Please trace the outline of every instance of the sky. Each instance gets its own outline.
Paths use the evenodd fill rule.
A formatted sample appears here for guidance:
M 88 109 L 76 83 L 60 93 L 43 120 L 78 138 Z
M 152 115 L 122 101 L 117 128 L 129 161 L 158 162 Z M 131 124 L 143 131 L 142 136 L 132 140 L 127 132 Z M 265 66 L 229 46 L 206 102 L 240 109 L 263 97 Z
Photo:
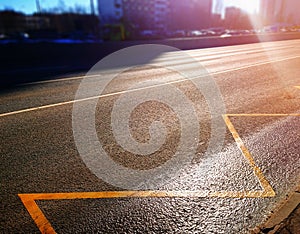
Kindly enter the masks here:
M 0 10 L 9 9 L 13 9 L 16 11 L 21 11 L 30 14 L 34 12 L 36 12 L 36 0 L 0 0 Z M 64 3 L 67 8 L 76 6 L 77 4 L 86 8 L 87 12 L 90 12 L 90 1 L 88 0 L 39 0 L 40 2 L 41 8 L 44 9 L 56 7 L 60 5 L 61 3 L 59 2 L 64 2 Z M 225 7 L 230 6 L 234 6 L 239 7 L 252 13 L 259 10 L 259 0 L 223 0 L 224 4 Z M 96 7 L 96 0 L 94 0 Z
M 258 12 L 259 8 L 259 0 L 224 0 L 224 1 L 225 6 L 235 6 L 243 9 L 251 13 Z
M 15 11 L 19 11 L 24 12 L 28 14 L 32 14 L 32 13 L 36 12 L 36 0 L 0 0 L 0 10 L 6 9 L 6 8 L 10 9 L 14 9 Z M 41 8 L 42 9 L 53 8 L 61 5 L 61 2 L 63 2 L 67 8 L 76 6 L 77 4 L 86 8 L 89 13 L 90 11 L 90 1 L 88 0 L 39 0 Z

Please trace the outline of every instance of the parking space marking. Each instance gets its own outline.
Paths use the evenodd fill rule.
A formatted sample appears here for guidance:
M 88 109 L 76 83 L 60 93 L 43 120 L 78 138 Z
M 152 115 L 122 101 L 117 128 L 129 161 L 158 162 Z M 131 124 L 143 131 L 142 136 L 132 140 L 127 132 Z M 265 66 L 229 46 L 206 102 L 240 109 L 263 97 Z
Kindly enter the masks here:
M 25 207 L 36 224 L 39 229 L 41 233 L 49 234 L 56 233 L 54 229 L 42 211 L 38 206 L 36 202 L 38 200 L 63 200 L 86 199 L 95 199 L 128 198 L 150 198 L 148 197 L 157 198 L 167 198 L 200 197 L 207 197 L 230 198 L 257 198 L 270 197 L 274 195 L 264 191 L 246 191 L 236 192 L 232 191 L 216 192 L 189 191 L 104 191 L 102 192 L 88 192 L 66 193 L 57 193 L 35 194 L 18 194 Z
M 254 114 L 226 114 L 226 116 L 233 117 L 285 117 L 292 116 L 296 117 L 300 116 L 300 113 L 284 114 L 270 114 L 266 113 L 260 114 L 252 113 Z
M 36 203 L 34 199 L 29 198 L 29 196 L 25 194 L 21 194 L 23 195 L 19 195 L 20 198 L 27 210 L 39 229 L 41 233 L 46 234 L 52 234 L 56 233 L 54 229 L 41 210 Z
M 264 191 L 270 196 L 275 196 L 275 193 L 269 182 L 267 180 L 260 169 L 256 164 L 251 154 L 241 139 L 230 119 L 229 117 L 234 116 L 238 116 L 240 115 L 235 115 L 225 114 L 227 115 L 223 115 L 224 120 L 228 128 L 237 144 L 238 147 L 248 162 L 252 169 L 255 175 L 258 179 Z
M 109 199 L 116 198 L 114 199 L 123 198 L 182 198 L 186 197 L 221 198 L 266 198 L 276 196 L 275 192 L 268 181 L 263 174 L 260 168 L 256 164 L 250 152 L 243 142 L 229 117 L 287 117 L 291 116 L 296 117 L 300 117 L 300 113 L 296 113 L 294 114 L 224 114 L 223 118 L 237 145 L 259 181 L 262 188 L 262 190 L 246 191 L 193 191 L 189 190 L 175 191 L 162 191 L 158 190 L 154 191 L 112 191 L 90 192 L 51 193 L 29 194 L 20 194 L 18 195 L 37 226 L 42 233 L 56 233 L 53 227 L 35 201 L 42 200 L 61 200 L 84 199 Z

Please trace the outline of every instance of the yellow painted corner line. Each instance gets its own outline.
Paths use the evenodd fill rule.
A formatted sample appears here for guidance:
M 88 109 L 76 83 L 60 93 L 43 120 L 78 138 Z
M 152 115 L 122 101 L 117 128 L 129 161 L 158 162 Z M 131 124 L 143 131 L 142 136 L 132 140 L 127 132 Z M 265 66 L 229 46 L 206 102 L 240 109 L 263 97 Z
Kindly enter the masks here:
M 34 221 L 39 229 L 41 233 L 45 233 L 49 234 L 56 233 L 54 229 L 42 211 L 37 204 L 36 201 L 41 200 L 60 200 L 83 199 L 101 199 L 124 198 L 146 198 L 144 197 L 161 198 L 203 197 L 230 198 L 261 198 L 274 197 L 276 194 L 268 181 L 263 174 L 260 168 L 256 164 L 251 154 L 243 142 L 231 121 L 229 117 L 282 117 L 295 116 L 300 117 L 300 113 L 298 114 L 226 114 L 222 116 L 237 145 L 259 181 L 262 188 L 262 190 L 248 191 L 217 191 L 213 192 L 201 191 L 191 191 L 187 190 L 177 191 L 117 191 L 86 192 L 56 193 L 18 194 L 18 195 Z
M 30 194 L 20 194 L 18 195 L 32 218 L 36 224 L 42 234 L 52 234 L 56 233 L 53 227 L 35 201 L 40 200 L 60 200 L 83 199 L 94 199 L 117 198 L 143 198 L 147 197 L 158 198 L 168 198 L 196 197 L 208 197 L 231 198 L 254 198 L 271 197 L 275 195 L 274 191 L 246 191 L 234 192 L 226 191 L 214 192 L 192 191 L 112 191 L 92 192 L 58 193 Z
M 294 87 L 300 89 L 300 86 L 296 86 Z

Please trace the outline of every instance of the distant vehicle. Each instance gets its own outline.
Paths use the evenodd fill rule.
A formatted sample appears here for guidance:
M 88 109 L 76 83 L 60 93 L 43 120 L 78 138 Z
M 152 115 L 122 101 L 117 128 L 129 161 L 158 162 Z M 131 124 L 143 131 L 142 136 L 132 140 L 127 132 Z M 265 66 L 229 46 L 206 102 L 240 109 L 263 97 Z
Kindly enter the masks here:
M 232 37 L 232 35 L 228 33 L 225 33 L 219 36 L 222 38 Z
M 3 34 L 0 34 L 0 40 L 7 39 L 7 35 Z
M 242 34 L 241 31 L 242 30 L 227 30 L 226 33 L 232 36 L 237 36 Z
M 185 31 L 183 30 L 177 30 L 168 34 L 172 37 L 185 37 L 186 35 Z
M 141 36 L 143 37 L 150 38 L 156 35 L 156 33 L 152 30 L 142 30 L 140 33 Z
M 272 25 L 266 26 L 264 27 L 263 30 L 265 33 L 276 33 L 291 32 L 296 31 L 297 27 L 299 30 L 299 25 L 298 27 L 289 23 L 277 23 Z
M 256 30 L 252 30 L 254 34 L 259 34 L 263 33 L 263 30 L 261 29 L 254 29 Z
M 215 37 L 216 36 L 219 36 L 225 33 L 226 33 L 225 28 L 223 27 L 217 27 L 213 28 L 206 29 L 209 31 L 214 32 Z
M 263 28 L 263 32 L 268 33 L 275 33 L 280 32 L 280 29 L 284 27 L 282 26 L 284 25 L 278 24 L 274 25 L 266 26 Z
M 252 31 L 250 30 L 240 30 L 241 35 L 245 35 L 252 34 Z
M 219 36 L 223 38 L 227 37 L 236 36 L 240 36 L 254 34 L 255 32 L 254 30 L 250 31 L 252 30 L 224 30 L 226 31 Z
M 216 36 L 216 32 L 215 32 L 211 30 L 201 30 L 202 34 L 206 36 Z
M 204 35 L 201 31 L 197 30 L 193 30 L 189 32 L 188 35 L 192 37 L 195 37 Z
M 17 33 L 13 33 L 8 36 L 9 39 L 22 40 L 26 40 L 30 38 L 28 37 L 30 37 L 28 33 L 22 32 L 15 32 Z

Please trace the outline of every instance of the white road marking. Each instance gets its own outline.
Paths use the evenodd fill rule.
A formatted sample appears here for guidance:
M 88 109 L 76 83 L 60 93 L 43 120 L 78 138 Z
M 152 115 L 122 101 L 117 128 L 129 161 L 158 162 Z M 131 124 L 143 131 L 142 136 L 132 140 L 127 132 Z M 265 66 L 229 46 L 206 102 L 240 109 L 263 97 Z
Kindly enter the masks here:
M 290 46 L 276 46 L 278 47 L 270 46 L 266 47 L 256 48 L 249 50 L 249 48 L 246 49 L 230 50 L 219 52 L 221 51 L 210 53 L 212 52 L 208 52 L 204 51 L 207 49 L 201 49 L 201 52 L 207 52 L 205 53 L 200 53 L 199 55 L 199 51 L 191 50 L 186 50 L 186 52 L 194 57 L 201 57 L 201 59 L 197 59 L 197 61 L 202 62 L 209 60 L 220 59 L 235 55 L 240 55 L 248 52 L 250 53 L 257 52 L 255 53 L 264 52 L 268 52 L 290 48 L 298 48 L 295 46 L 288 45 Z M 78 75 L 80 76 L 62 78 L 50 80 L 40 81 L 20 84 L 17 86 L 24 86 L 40 84 L 44 84 L 58 82 L 70 81 L 82 79 L 86 77 L 88 78 L 92 77 L 96 77 L 98 75 Z M 170 57 L 165 57 L 169 59 L 174 59 L 174 55 L 170 55 Z
M 98 75 L 91 75 L 87 76 L 83 75 L 81 76 L 69 77 L 56 79 L 50 80 L 41 81 L 26 83 L 20 84 L 17 86 L 24 86 L 40 84 L 52 83 L 57 82 L 70 81 L 75 80 L 82 79 L 86 77 L 88 78 L 92 77 L 96 77 Z
M 90 100 L 98 98 L 102 98 L 121 94 L 138 91 L 153 88 L 170 84 L 180 83 L 188 80 L 185 79 L 184 80 L 180 80 L 168 82 L 164 83 L 166 84 L 161 84 L 149 86 L 141 88 L 135 89 L 126 90 L 112 93 L 95 96 L 82 99 L 74 100 L 63 102 L 52 104 L 36 107 L 19 110 L 0 114 L 0 117 L 10 116 L 13 115 L 44 109 L 70 104 L 72 104 L 76 102 L 81 102 Z M 300 58 L 300 56 L 294 56 L 292 57 L 284 58 L 270 61 L 266 62 L 260 62 L 236 68 L 226 70 L 218 72 L 214 72 L 210 74 L 212 75 L 217 75 L 226 73 L 245 69 L 263 65 L 279 62 L 295 59 Z M 189 79 L 197 79 L 202 77 L 204 76 L 199 76 L 201 77 L 194 77 Z

